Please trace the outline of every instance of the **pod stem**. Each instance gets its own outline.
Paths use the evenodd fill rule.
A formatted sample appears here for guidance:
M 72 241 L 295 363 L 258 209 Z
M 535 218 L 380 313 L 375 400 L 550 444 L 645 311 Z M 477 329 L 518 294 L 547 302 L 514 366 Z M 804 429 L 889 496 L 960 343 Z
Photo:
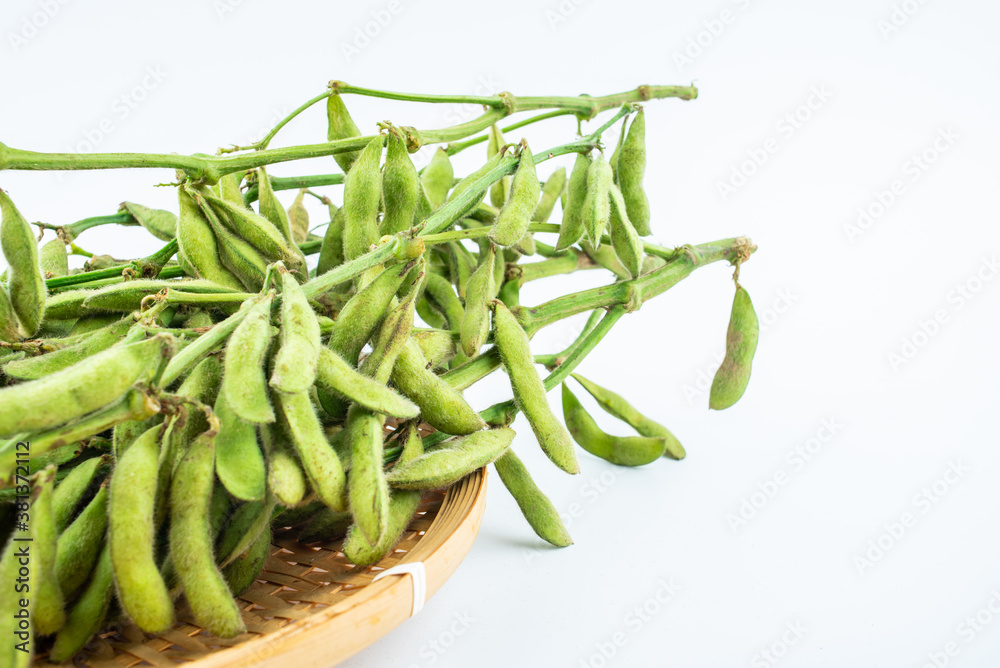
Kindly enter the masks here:
M 152 277 L 171 278 L 183 275 L 183 272 L 168 276 L 164 275 L 164 265 L 178 252 L 178 243 L 175 238 L 159 250 L 149 256 L 135 260 L 119 266 L 72 275 L 53 278 L 46 280 L 46 288 L 51 291 L 80 286 L 84 284 L 103 279 L 118 278 L 124 279 L 127 271 L 146 277 Z

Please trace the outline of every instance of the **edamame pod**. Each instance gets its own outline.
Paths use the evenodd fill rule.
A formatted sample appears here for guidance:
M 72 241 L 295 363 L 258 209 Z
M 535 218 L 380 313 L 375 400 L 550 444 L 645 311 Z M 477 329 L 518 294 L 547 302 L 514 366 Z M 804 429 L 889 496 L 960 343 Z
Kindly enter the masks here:
M 218 184 L 219 196 L 223 199 L 237 206 L 245 206 L 243 197 L 240 186 L 244 176 L 235 173 L 229 173 L 220 177 Z
M 544 223 L 547 222 L 557 202 L 566 188 L 567 182 L 567 175 L 565 167 L 559 167 L 546 181 L 542 189 L 540 198 L 531 217 L 532 222 Z
M 153 209 L 131 202 L 122 202 L 119 210 L 129 213 L 136 222 L 158 239 L 166 242 L 175 239 L 178 217 L 168 210 Z
M 323 348 L 320 352 L 317 381 L 319 385 L 376 412 L 404 419 L 415 417 L 419 412 L 419 408 L 412 402 L 381 383 L 358 371 L 333 351 Z
M 213 488 L 214 434 L 210 431 L 202 434 L 190 447 L 178 466 L 170 492 L 170 519 L 169 538 L 171 559 L 197 623 L 211 633 L 223 638 L 231 638 L 246 630 L 239 610 L 220 571 L 215 562 L 212 537 L 209 526 L 209 511 Z
M 610 234 L 613 248 L 617 256 L 632 278 L 638 277 L 641 273 L 644 252 L 643 243 L 628 217 L 622 195 L 617 186 L 612 184 L 610 191 Z
M 759 322 L 748 293 L 743 287 L 737 284 L 727 333 L 725 357 L 713 380 L 710 392 L 710 409 L 723 410 L 735 404 L 743 395 L 750 379 L 753 358 L 757 346 L 759 334 Z
M 508 449 L 516 433 L 511 428 L 503 427 L 479 431 L 457 439 L 450 445 L 437 448 L 403 465 L 394 467 L 387 475 L 387 479 L 392 487 L 400 489 L 414 489 L 423 490 L 443 488 L 450 485 L 476 470 L 494 461 Z
M 526 142 L 522 142 L 519 163 L 512 180 L 509 195 L 489 233 L 489 238 L 498 245 L 505 247 L 518 243 L 527 232 L 533 214 L 539 202 L 540 186 L 531 152 Z
M 225 567 L 247 550 L 259 534 L 269 526 L 277 502 L 274 498 L 270 497 L 263 500 L 239 504 L 217 542 L 218 562 L 221 567 Z
M 382 192 L 385 212 L 380 225 L 381 235 L 393 234 L 407 230 L 414 225 L 414 218 L 419 198 L 421 184 L 417 171 L 410 158 L 403 137 L 395 132 L 390 131 L 387 141 L 385 165 L 382 178 Z
M 450 329 L 459 329 L 464 316 L 464 308 L 453 287 L 447 279 L 434 271 L 429 271 L 426 276 L 424 296 L 445 318 Z
M 62 592 L 67 598 L 71 598 L 87 580 L 101 551 L 108 525 L 108 490 L 106 485 L 102 485 L 84 509 L 61 534 L 58 539 L 56 562 L 56 579 Z
M 104 546 L 94 571 L 85 590 L 73 606 L 64 625 L 58 632 L 49 655 L 50 661 L 60 663 L 68 661 L 82 649 L 98 630 L 103 627 L 112 596 L 113 576 L 109 546 Z
M 296 247 L 290 221 L 285 210 L 276 196 L 269 178 L 264 167 L 260 167 L 257 172 L 258 188 L 258 205 L 261 216 L 272 223 L 282 236 L 284 240 L 297 257 L 301 259 L 304 267 L 304 258 Z
M 75 344 L 43 355 L 10 362 L 3 366 L 3 371 L 7 376 L 23 380 L 35 380 L 68 368 L 87 359 L 96 354 L 110 348 L 121 341 L 126 336 L 134 322 L 128 317 L 115 324 L 93 333 Z
M 345 439 L 352 449 L 351 466 L 348 472 L 348 492 L 352 517 L 368 542 L 374 544 L 380 540 L 388 528 L 389 510 L 389 495 L 383 467 L 383 419 L 376 414 L 354 404 L 349 410 L 345 428 Z
M 579 466 L 569 433 L 551 410 L 542 380 L 535 367 L 527 335 L 517 320 L 502 302 L 495 300 L 491 303 L 494 313 L 494 340 L 504 367 L 507 371 L 516 403 L 530 423 L 540 445 L 550 460 L 567 473 L 574 474 L 579 473 Z
M 607 227 L 610 217 L 610 189 L 613 182 L 613 170 L 603 155 L 599 154 L 590 164 L 587 175 L 587 188 L 582 210 L 583 226 L 591 243 L 598 249 L 601 244 L 601 238 Z
M 308 485 L 304 471 L 292 452 L 292 447 L 280 426 L 276 424 L 261 426 L 261 435 L 267 459 L 267 484 L 269 492 L 285 507 L 297 506 L 303 501 L 308 491 Z
M 52 504 L 56 466 L 49 466 L 34 479 L 35 495 L 30 508 L 31 548 L 31 568 L 38 571 L 37 588 L 33 587 L 29 593 L 37 598 L 32 619 L 35 632 L 39 635 L 48 635 L 57 631 L 65 622 L 64 598 L 59 586 L 56 569 L 57 542 L 59 535 Z
M 287 210 L 287 219 L 291 228 L 292 241 L 297 244 L 305 242 L 308 237 L 310 227 L 309 222 L 309 215 L 304 203 L 304 198 L 307 192 L 307 189 L 300 189 L 293 203 Z
M 344 209 L 340 208 L 332 214 L 330 223 L 325 232 L 316 269 L 316 275 L 319 276 L 344 263 L 344 243 L 343 239 L 346 216 Z
M 250 547 L 242 554 L 221 570 L 232 597 L 240 596 L 255 582 L 262 569 L 270 553 L 272 534 L 270 527 L 266 527 L 254 540 Z
M 309 395 L 305 393 L 293 394 L 279 394 L 276 398 L 285 420 L 289 435 L 316 496 L 332 509 L 340 511 L 346 510 L 346 478 L 344 469 L 336 453 L 327 440 L 314 410 Z
M 575 441 L 585 450 L 616 465 L 627 466 L 641 466 L 652 462 L 664 455 L 666 444 L 665 439 L 641 436 L 623 437 L 613 436 L 603 432 L 564 382 L 562 388 L 563 411 L 567 426 Z
M 380 237 L 377 220 L 379 205 L 381 199 L 382 177 L 379 167 L 382 153 L 383 139 L 380 134 L 369 142 L 347 174 L 344 183 L 344 198 L 345 222 L 343 242 L 345 259 L 351 260 L 367 253 L 371 245 L 375 244 Z
M 435 329 L 414 331 L 411 336 L 418 346 L 431 369 L 438 369 L 442 368 L 455 358 L 457 351 L 456 341 L 450 332 Z
M 45 309 L 46 295 L 45 281 L 40 268 L 38 250 L 35 237 L 28 223 L 17 209 L 6 192 L 0 189 L 0 247 L 8 263 L 7 280 L 11 304 L 25 335 L 31 337 L 37 332 L 42 322 Z
M 405 265 L 394 265 L 385 269 L 370 283 L 353 296 L 345 305 L 338 316 L 328 343 L 329 348 L 355 366 L 361 351 L 372 335 L 390 305 L 391 301 L 402 285 L 409 271 L 409 267 Z
M 512 449 L 507 449 L 493 464 L 501 480 L 516 501 L 523 515 L 537 535 L 548 543 L 558 547 L 570 546 L 573 542 L 558 512 L 550 500 L 538 487 L 531 477 L 525 466 Z
M 219 247 L 211 226 L 186 187 L 178 187 L 179 215 L 177 225 L 178 254 L 196 273 L 200 277 L 222 286 L 242 291 L 243 285 L 230 270 L 225 267 L 221 261 Z
M 421 175 L 421 183 L 432 210 L 440 208 L 448 198 L 448 193 L 451 189 L 454 178 L 454 171 L 447 152 L 443 147 L 438 147 Z
M 204 197 L 220 220 L 230 233 L 234 234 L 248 243 L 266 259 L 272 261 L 281 260 L 290 267 L 298 269 L 301 264 L 301 258 L 297 250 L 293 250 L 293 244 L 286 239 L 282 230 L 265 217 L 239 205 L 235 205 L 209 193 L 204 193 Z M 284 208 L 277 207 L 284 216 Z M 283 219 L 287 225 L 287 218 Z
M 214 411 L 219 421 L 219 430 L 212 447 L 215 457 L 216 472 L 221 482 L 235 498 L 247 501 L 263 499 L 266 489 L 266 475 L 263 455 L 257 441 L 256 430 L 253 425 L 243 421 L 232 411 L 224 392 L 219 392 L 214 407 Z
M 380 540 L 374 543 L 369 543 L 357 523 L 349 529 L 343 544 L 343 550 L 348 560 L 358 566 L 370 566 L 376 564 L 390 553 L 415 515 L 423 496 L 421 490 L 409 490 L 397 489 L 392 492 L 389 501 L 388 521 L 386 529 Z
M 270 402 L 268 384 L 265 371 L 265 358 L 272 339 L 271 312 L 274 296 L 273 291 L 251 307 L 247 315 L 234 331 L 227 342 L 222 387 L 222 391 L 232 412 L 241 419 L 254 424 L 274 423 L 275 415 Z
M 364 361 L 359 369 L 361 373 L 372 378 L 377 382 L 384 384 L 388 382 L 401 348 L 410 340 L 414 319 L 414 304 L 418 289 L 413 288 L 404 300 L 394 307 L 384 319 L 377 337 L 373 344 L 372 351 Z
M 56 487 L 53 498 L 53 511 L 57 530 L 61 532 L 65 529 L 88 488 L 94 480 L 99 469 L 110 461 L 110 456 L 102 455 L 88 459 L 72 468 Z
M 640 109 L 630 124 L 627 135 L 616 154 L 615 179 L 623 195 L 628 217 L 641 237 L 651 235 L 649 204 L 642 184 L 646 162 L 644 110 Z
M 509 197 L 511 179 L 509 176 L 505 176 L 490 187 L 490 198 L 492 206 L 498 209 L 502 208 Z M 489 128 L 489 136 L 487 146 L 487 158 L 497 155 L 500 151 L 507 143 L 499 127 L 495 124 Z
M 572 374 L 574 378 L 585 388 L 604 410 L 627 423 L 642 436 L 664 439 L 666 443 L 665 456 L 678 460 L 683 459 L 686 455 L 684 448 L 678 440 L 667 428 L 642 414 L 620 395 L 589 380 L 577 374 Z
M 470 278 L 466 292 L 465 310 L 460 329 L 460 338 L 463 351 L 468 358 L 476 357 L 489 334 L 489 311 L 488 302 L 495 297 L 498 287 L 495 282 L 496 270 L 496 251 L 492 243 L 481 259 L 478 267 Z
M 19 341 L 22 335 L 17 317 L 5 285 L 0 281 L 0 341 L 13 342 Z
M 327 100 L 327 116 L 328 122 L 327 141 L 331 142 L 360 136 L 360 131 L 351 117 L 339 93 L 332 91 Z M 347 174 L 358 157 L 359 151 L 358 150 L 338 153 L 333 156 L 340 168 Z
M 587 190 L 587 181 L 591 159 L 587 154 L 578 153 L 568 181 L 566 203 L 564 208 L 556 250 L 564 250 L 579 242 L 584 236 L 586 232 L 583 221 L 583 213 Z
M 56 238 L 45 243 L 39 250 L 39 257 L 41 269 L 45 278 L 62 277 L 69 275 L 68 256 L 66 250 L 66 245 L 60 238 Z
M 310 518 L 299 533 L 297 538 L 299 542 L 307 544 L 311 543 L 333 541 L 343 538 L 351 525 L 353 518 L 350 512 L 339 512 L 323 507 Z
M 322 345 L 320 327 L 315 314 L 300 287 L 289 272 L 279 271 L 282 293 L 282 301 L 280 310 L 281 324 L 279 335 L 279 346 L 274 358 L 274 367 L 270 380 L 270 386 L 280 392 L 289 393 L 307 392 L 316 380 L 318 360 Z
M 37 604 L 37 596 L 20 597 L 8 593 L 0 598 L 0 631 L 7 640 L 0 649 L 0 656 L 4 657 L 3 665 L 13 668 L 28 668 L 35 653 L 35 643 L 34 632 L 30 625 L 21 626 L 20 619 L 26 617 L 29 621 Z M 0 580 L 12 588 L 20 576 L 26 581 L 20 583 L 30 592 L 37 587 L 41 573 L 35 568 L 24 568 L 30 564 L 30 533 L 27 529 L 15 528 L 0 558 Z M 26 513 L 22 513 L 18 519 L 27 520 Z
M 170 281 L 146 279 L 139 279 L 107 286 L 90 293 L 83 302 L 84 309 L 88 312 L 108 311 L 112 312 L 129 313 L 140 310 L 143 299 L 168 288 L 196 294 L 233 294 L 233 289 L 202 279 L 194 279 L 179 281 Z
M 159 443 L 159 427 L 153 427 L 137 439 L 120 458 L 112 475 L 109 496 L 109 521 L 108 538 L 118 600 L 124 612 L 142 629 L 150 633 L 160 633 L 173 626 L 174 616 L 173 603 L 165 582 L 157 567 L 155 556 L 156 530 L 154 523 L 154 508 L 157 492 Z

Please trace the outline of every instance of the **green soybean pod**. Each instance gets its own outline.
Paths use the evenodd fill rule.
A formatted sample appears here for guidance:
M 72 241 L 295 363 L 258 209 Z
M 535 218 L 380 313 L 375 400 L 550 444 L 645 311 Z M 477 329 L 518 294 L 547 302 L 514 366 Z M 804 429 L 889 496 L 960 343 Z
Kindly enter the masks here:
M 391 486 L 398 489 L 430 490 L 446 487 L 478 469 L 494 461 L 508 449 L 516 433 L 511 428 L 502 427 L 479 431 L 460 438 L 453 442 L 426 453 L 401 466 L 397 465 L 388 473 L 387 478 Z
M 419 413 L 419 409 L 415 404 L 379 382 L 357 370 L 333 351 L 323 348 L 320 353 L 318 369 L 317 383 L 321 388 L 332 391 L 373 411 L 404 419 L 415 417 Z
M 272 261 L 282 260 L 289 266 L 297 268 L 301 260 L 297 250 L 293 250 L 293 244 L 285 238 L 283 232 L 265 216 L 257 214 L 243 206 L 234 204 L 209 193 L 204 193 L 204 197 L 227 230 L 247 242 L 266 259 Z
M 239 504 L 221 534 L 217 540 L 217 546 L 218 562 L 221 567 L 225 567 L 250 547 L 256 537 L 268 527 L 278 501 L 272 497 L 263 500 Z
M 565 167 L 559 167 L 546 181 L 542 189 L 540 198 L 531 217 L 532 222 L 544 223 L 547 222 L 557 202 L 566 188 L 567 182 L 567 175 Z
M 257 441 L 256 430 L 252 424 L 242 421 L 232 410 L 224 392 L 219 392 L 214 407 L 214 411 L 219 420 L 218 435 L 214 438 L 215 467 L 219 479 L 229 492 L 238 499 L 249 501 L 262 499 L 266 491 L 266 475 L 263 455 Z
M 490 196 L 491 204 L 498 209 L 503 207 L 508 198 L 511 185 L 511 180 L 509 176 L 505 176 L 491 186 L 490 191 Z M 507 143 L 499 127 L 495 124 L 489 128 L 489 136 L 487 146 L 487 158 L 490 158 L 498 154 L 503 146 Z
M 441 369 L 456 357 L 457 351 L 456 342 L 451 332 L 435 329 L 433 330 L 420 330 L 412 332 L 412 338 L 419 348 L 431 369 Z
M 260 426 L 261 436 L 267 458 L 267 482 L 268 490 L 284 507 L 292 507 L 300 505 L 308 492 L 308 484 L 304 471 L 293 453 L 292 447 L 282 429 L 276 424 Z
M 587 193 L 588 176 L 591 160 L 587 154 L 578 153 L 568 180 L 566 204 L 565 203 L 556 250 L 564 250 L 579 242 L 584 236 L 586 232 L 584 225 L 583 211 Z
M 356 364 L 361 351 L 374 332 L 394 297 L 401 287 L 409 272 L 409 267 L 405 265 L 394 265 L 385 269 L 370 283 L 354 295 L 345 305 L 338 316 L 328 342 L 328 347 L 350 363 Z
M 310 518 L 298 534 L 297 540 L 304 544 L 333 541 L 343 538 L 351 525 L 353 518 L 350 512 L 339 512 L 323 507 Z
M 382 193 L 385 211 L 380 226 L 380 234 L 393 234 L 407 230 L 413 226 L 421 188 L 420 178 L 407 150 L 404 138 L 394 132 L 390 132 L 387 139 L 386 160 L 382 178 Z
M 345 225 L 343 238 L 345 259 L 351 260 L 367 253 L 371 245 L 375 244 L 380 237 L 377 218 L 381 198 L 382 180 L 380 165 L 383 143 L 383 139 L 380 135 L 373 138 L 360 154 L 357 160 L 345 177 L 344 188 Z
M 249 290 L 255 292 L 261 289 L 267 274 L 267 262 L 264 257 L 253 244 L 229 231 L 200 191 L 191 190 L 192 195 L 208 221 L 217 240 L 219 252 L 223 265 Z
M 649 203 L 642 184 L 646 165 L 645 126 L 644 110 L 640 109 L 630 124 L 627 135 L 616 153 L 615 176 L 623 196 L 629 218 L 640 236 L 651 235 Z
M 447 248 L 450 274 L 460 297 L 465 299 L 467 290 L 468 282 L 478 265 L 473 254 L 464 246 L 455 240 L 446 244 Z
M 518 321 L 502 302 L 495 300 L 492 304 L 494 315 L 494 340 L 511 385 L 516 403 L 528 420 L 542 449 L 553 463 L 568 473 L 575 474 L 579 472 L 579 466 L 569 433 L 551 410 L 542 380 L 535 367 L 528 337 Z
M 644 255 L 643 243 L 628 217 L 622 195 L 616 184 L 612 184 L 610 192 L 610 234 L 613 248 L 617 256 L 632 278 L 637 278 L 641 273 Z
M 61 532 L 65 529 L 89 487 L 94 480 L 99 470 L 110 461 L 110 457 L 106 455 L 101 455 L 86 460 L 74 467 L 70 471 L 57 485 L 53 497 L 53 511 L 57 530 Z
M 470 278 L 466 292 L 465 311 L 460 327 L 460 340 L 464 354 L 469 358 L 477 356 L 489 333 L 489 311 L 488 302 L 495 297 L 498 287 L 495 282 L 496 278 L 496 248 L 491 244 L 484 256 L 480 260 L 479 266 Z
M 573 378 L 577 380 L 598 403 L 605 411 L 625 422 L 643 436 L 664 439 L 666 443 L 665 456 L 678 460 L 683 459 L 686 455 L 684 448 L 678 440 L 667 428 L 642 414 L 620 395 L 589 380 L 577 374 L 573 374 Z
M 173 288 L 189 293 L 209 295 L 214 294 L 233 294 L 233 290 L 206 280 L 194 279 L 179 281 L 172 281 L 137 279 L 104 287 L 96 290 L 86 297 L 83 304 L 84 308 L 91 312 L 107 311 L 112 312 L 129 313 L 139 310 L 143 299 L 164 289 Z
M 331 216 L 331 220 L 325 232 L 316 269 L 316 275 L 319 276 L 344 263 L 344 231 L 346 216 L 345 208 L 338 208 Z
M 376 414 L 354 404 L 349 410 L 344 432 L 346 441 L 351 447 L 351 466 L 348 472 L 348 492 L 351 514 L 368 542 L 373 544 L 378 542 L 388 528 L 389 504 L 389 493 L 383 469 L 383 419 Z
M 433 304 L 446 320 L 449 328 L 454 329 L 459 329 L 465 313 L 463 305 L 450 282 L 437 272 L 428 271 L 426 275 L 424 297 Z
M 22 334 L 19 323 L 6 287 L 1 281 L 0 284 L 0 341 L 11 342 L 15 342 L 21 339 Z
M 240 186 L 242 180 L 242 176 L 238 176 L 236 172 L 226 174 L 220 177 L 218 182 L 219 196 L 226 201 L 238 206 L 245 206 Z
M 42 245 L 39 251 L 39 259 L 41 269 L 45 278 L 62 277 L 69 275 L 68 255 L 66 249 L 66 245 L 61 239 L 56 238 Z
M 336 453 L 326 438 L 307 393 L 291 394 L 277 394 L 277 400 L 293 444 L 312 487 L 317 497 L 333 510 L 342 511 L 347 510 L 346 489 L 346 478 L 344 469 Z
M 280 309 L 281 326 L 279 332 L 279 342 L 278 349 L 274 357 L 274 367 L 270 380 L 270 386 L 280 392 L 289 393 L 307 392 L 316 380 L 318 360 L 322 345 L 320 327 L 314 312 L 301 288 L 288 272 L 279 272 L 282 292 L 282 301 Z
M 364 374 L 383 384 L 387 383 L 402 347 L 409 341 L 413 328 L 415 310 L 414 306 L 417 290 L 413 288 L 405 299 L 398 304 L 387 314 L 373 343 L 372 351 L 360 366 L 359 371 Z
M 178 219 L 176 215 L 169 211 L 160 209 L 153 209 L 131 202 L 123 202 L 118 210 L 129 213 L 135 221 L 155 237 L 163 241 L 170 241 L 175 238 Z
M 213 489 L 214 438 L 211 432 L 206 432 L 193 442 L 178 466 L 170 492 L 170 516 L 169 539 L 171 559 L 197 623 L 211 633 L 222 638 L 231 638 L 246 630 L 239 609 L 232 597 L 227 584 L 215 562 L 212 536 L 209 525 L 209 511 Z
M 405 490 L 399 489 L 393 491 L 389 499 L 388 521 L 386 529 L 381 538 L 375 543 L 369 543 L 357 523 L 349 528 L 343 543 L 343 550 L 348 560 L 357 566 L 371 566 L 378 563 L 391 552 L 414 517 L 424 494 L 418 490 Z
M 157 492 L 159 441 L 158 437 L 159 427 L 154 427 L 142 435 L 121 456 L 111 477 L 108 514 L 109 518 L 108 537 L 118 599 L 123 611 L 143 630 L 150 633 L 160 633 L 170 628 L 174 621 L 173 603 L 165 582 L 157 567 L 155 556 L 156 530 L 154 523 L 154 509 Z
M 423 419 L 436 429 L 448 434 L 469 434 L 479 430 L 486 426 L 485 421 L 474 411 L 457 390 L 450 386 L 447 382 L 427 368 L 427 363 L 416 343 L 409 339 L 399 353 L 391 375 L 392 384 L 405 396 L 412 400 L 420 408 Z
M 112 596 L 113 584 L 113 576 L 109 546 L 105 545 L 101 552 L 96 567 L 91 575 L 87 586 L 68 614 L 65 624 L 57 633 L 49 655 L 49 660 L 58 663 L 68 662 L 86 645 L 96 632 L 103 628 Z
M 74 345 L 41 355 L 10 362 L 3 366 L 4 373 L 9 377 L 24 380 L 35 380 L 70 367 L 121 342 L 134 322 L 129 318 L 90 335 Z
M 304 198 L 309 190 L 303 188 L 299 190 L 298 194 L 292 204 L 287 210 L 287 219 L 291 228 L 292 241 L 297 244 L 305 242 L 308 237 L 310 227 L 309 222 L 309 215 L 304 203 Z
M 291 227 L 291 223 L 286 211 L 277 198 L 269 178 L 264 167 L 259 167 L 258 172 L 258 205 L 261 216 L 272 223 L 276 227 L 291 250 L 304 261 L 295 244 L 294 237 Z
M 570 546 L 573 542 L 558 512 L 550 500 L 538 487 L 522 462 L 512 450 L 509 449 L 493 462 L 495 469 L 504 485 L 516 501 L 523 515 L 537 535 L 548 543 L 558 547 Z
M 641 436 L 621 437 L 608 434 L 601 429 L 564 382 L 562 388 L 563 411 L 567 426 L 575 441 L 585 450 L 616 465 L 625 466 L 641 466 L 655 461 L 664 455 L 666 446 L 666 439 Z
M 743 395 L 750 379 L 753 357 L 755 353 L 759 336 L 759 322 L 748 293 L 743 287 L 737 284 L 727 332 L 725 357 L 713 380 L 710 392 L 710 409 L 723 410 L 735 404 Z
M 224 266 L 220 258 L 219 246 L 210 224 L 185 186 L 178 187 L 179 215 L 177 225 L 178 253 L 194 270 L 196 275 L 219 285 L 242 291 L 244 286 L 231 271 Z
M 489 189 L 497 181 L 492 181 L 488 184 L 484 185 L 478 182 L 500 165 L 505 158 L 498 153 L 487 160 L 485 164 L 459 181 L 452 190 L 447 201 L 456 200 L 467 192 L 471 193 L 468 207 L 459 214 L 456 219 L 462 218 L 480 208 L 483 198 Z M 477 190 L 472 191 L 473 187 Z
M 522 146 L 518 166 L 511 183 L 509 195 L 489 233 L 489 238 L 498 245 L 506 247 L 516 244 L 526 235 L 533 214 L 538 204 L 541 189 L 531 152 L 526 142 L 522 142 Z
M 44 316 L 46 297 L 45 281 L 40 268 L 38 250 L 35 238 L 30 226 L 17 209 L 6 192 L 0 189 L 0 247 L 8 263 L 7 284 L 10 294 L 10 301 L 25 334 L 30 337 L 38 331 Z
M 428 164 L 424 169 L 421 175 L 421 182 L 432 211 L 440 208 L 448 198 L 448 193 L 451 189 L 454 178 L 454 170 L 447 152 L 443 147 L 438 147 Z
M 56 561 L 56 579 L 62 592 L 67 598 L 71 598 L 87 580 L 101 551 L 108 525 L 108 490 L 106 485 L 102 485 L 84 509 L 60 535 L 58 539 Z
M 64 424 L 113 403 L 125 395 L 135 383 L 150 380 L 167 353 L 170 336 L 157 336 L 141 342 L 112 348 L 92 357 L 83 364 L 78 364 L 40 379 L 0 388 L 0 405 L 5 407 L 0 413 L 0 438 L 20 433 L 45 429 Z
M 31 552 L 31 568 L 38 570 L 37 588 L 32 588 L 31 594 L 37 598 L 32 620 L 35 632 L 39 635 L 49 635 L 58 630 L 65 621 L 64 599 L 56 575 L 56 562 L 57 540 L 59 535 L 52 504 L 56 466 L 49 466 L 34 479 L 35 494 L 30 507 Z
M 272 534 L 270 527 L 266 527 L 255 539 L 247 550 L 222 569 L 222 573 L 231 594 L 235 597 L 244 593 L 256 580 L 261 571 L 270 553 Z
M 237 417 L 247 422 L 258 424 L 274 422 L 275 415 L 270 402 L 268 384 L 265 371 L 265 360 L 272 338 L 271 313 L 274 296 L 273 291 L 250 307 L 246 316 L 234 331 L 227 342 L 222 383 L 222 393 L 226 395 L 227 404 Z
M 94 314 L 83 307 L 83 303 L 87 297 L 94 293 L 94 289 L 79 289 L 75 290 L 69 290 L 57 293 L 48 298 L 46 304 L 45 321 L 66 320 L 73 320 Z
M 329 96 L 327 102 L 327 116 L 328 122 L 327 141 L 331 142 L 359 137 L 361 133 L 351 117 L 340 94 L 334 91 Z M 347 173 L 358 158 L 359 150 L 336 153 L 334 158 L 343 172 Z
M 587 175 L 587 188 L 582 210 L 583 226 L 591 243 L 598 249 L 601 244 L 601 238 L 608 224 L 610 217 L 610 191 L 613 180 L 613 170 L 603 155 L 599 154 L 590 164 Z

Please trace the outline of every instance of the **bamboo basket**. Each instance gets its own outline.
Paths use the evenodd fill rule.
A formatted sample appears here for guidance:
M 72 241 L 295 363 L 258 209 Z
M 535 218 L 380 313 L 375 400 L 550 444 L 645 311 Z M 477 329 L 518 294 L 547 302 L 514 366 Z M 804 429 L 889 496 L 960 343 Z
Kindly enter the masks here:
M 199 668 L 240 667 L 263 667 L 328 668 L 340 663 L 382 637 L 410 616 L 414 590 L 412 576 L 393 576 L 372 582 L 377 573 L 402 563 L 424 562 L 428 600 L 444 583 L 468 553 L 480 527 L 486 499 L 486 472 L 483 468 L 444 491 L 428 492 L 394 552 L 373 567 L 361 568 L 349 563 L 341 550 L 342 541 L 306 546 L 276 531 L 271 554 L 257 580 L 239 599 L 248 632 L 231 640 L 214 637 L 196 625 L 185 605 L 177 609 L 178 624 L 168 632 L 150 636 L 132 625 L 119 624 L 98 635 L 76 659 L 76 665 L 91 668 L 117 668 L 137 666 L 175 666 L 181 663 Z M 34 666 L 55 666 L 40 657 Z

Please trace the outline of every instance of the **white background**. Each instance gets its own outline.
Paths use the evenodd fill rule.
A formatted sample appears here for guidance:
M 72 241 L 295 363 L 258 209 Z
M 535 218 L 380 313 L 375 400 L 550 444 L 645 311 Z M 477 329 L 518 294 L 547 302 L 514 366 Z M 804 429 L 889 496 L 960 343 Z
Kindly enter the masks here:
M 399 666 L 869 666 L 995 666 L 1000 655 L 1000 623 L 985 607 L 1000 608 L 996 408 L 998 401 L 997 216 L 1000 10 L 995 3 L 731 1 L 696 3 L 593 0 L 489 3 L 406 0 L 349 3 L 242 0 L 161 3 L 6 0 L 2 10 L 0 142 L 41 151 L 89 150 L 192 153 L 257 138 L 332 78 L 382 89 L 430 93 L 605 94 L 648 84 L 698 84 L 697 101 L 661 100 L 647 104 L 648 184 L 656 241 L 671 246 L 749 234 L 760 247 L 740 277 L 765 324 L 749 389 L 737 407 L 710 413 L 705 390 L 723 347 L 732 291 L 728 266 L 710 265 L 621 322 L 580 370 L 668 425 L 688 447 L 688 459 L 625 471 L 581 452 L 582 476 L 568 477 L 547 463 L 522 419 L 515 448 L 570 523 L 574 547 L 548 550 L 533 534 L 494 475 L 482 532 L 464 564 L 420 615 L 345 664 L 350 667 Z M 60 223 L 113 212 L 123 199 L 174 209 L 167 170 L 64 174 L 4 172 L 0 180 L 28 219 Z M 382 119 L 429 129 L 478 115 L 476 107 L 425 106 L 351 97 L 349 107 L 366 134 Z M 138 230 L 102 228 L 79 238 L 81 247 L 131 258 L 157 247 Z M 324 141 L 325 120 L 320 106 L 289 125 L 273 146 Z M 600 271 L 523 290 L 526 304 L 608 280 Z M 525 133 L 535 150 L 572 140 L 575 124 L 565 117 Z M 536 351 L 555 351 L 571 340 L 580 323 L 571 320 L 537 335 Z M 848 234 L 863 208 L 875 211 L 895 180 L 899 193 L 860 234 Z M 274 176 L 336 171 L 331 159 L 275 167 Z M 504 396 L 502 378 L 467 393 L 480 408 Z M 456 163 L 463 174 L 484 156 L 473 150 Z M 677 589 L 669 602 L 657 602 L 663 581 Z M 623 431 L 586 400 L 605 429 Z M 820 437 L 807 462 L 794 453 Z M 724 196 L 719 184 L 741 184 Z

